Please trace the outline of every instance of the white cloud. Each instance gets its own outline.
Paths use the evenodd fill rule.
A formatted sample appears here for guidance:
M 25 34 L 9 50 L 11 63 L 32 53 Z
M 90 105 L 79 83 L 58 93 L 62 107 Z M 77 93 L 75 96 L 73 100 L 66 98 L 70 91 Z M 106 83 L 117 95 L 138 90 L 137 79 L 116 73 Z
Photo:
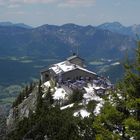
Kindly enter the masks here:
M 41 3 L 39 4 L 44 3 L 51 3 L 59 1 L 57 0 L 6 0 L 10 2 L 8 3 L 14 3 L 27 4 L 32 4 Z
M 8 8 L 16 8 L 21 6 L 18 4 L 10 4 L 9 3 Z
M 13 8 L 18 6 L 16 5 L 29 4 L 46 4 L 53 3 L 59 6 L 60 7 L 69 7 L 82 6 L 86 7 L 91 6 L 95 4 L 95 0 L 0 0 L 0 5 L 9 5 L 9 7 Z
M 0 6 L 6 5 L 4 4 L 8 1 L 0 0 Z
M 63 0 L 63 2 L 61 1 L 62 2 L 57 5 L 60 7 L 75 7 L 79 6 L 86 7 L 93 6 L 95 4 L 95 0 Z
M 23 11 L 18 11 L 14 14 L 21 15 L 25 15 L 25 12 Z
M 35 3 L 51 3 L 59 1 L 57 0 L 23 0 L 23 3 L 27 3 L 25 4 L 32 3 L 30 4 Z
M 10 9 L 11 8 L 12 9 L 17 8 L 24 5 L 40 4 L 44 4 L 55 3 L 58 1 L 61 1 L 59 0 L 0 0 L 0 6 L 2 6 L 6 7 Z
M 114 4 L 114 6 L 118 7 L 119 5 L 120 7 L 121 3 L 120 1 L 116 1 Z
M 0 0 L 0 5 L 6 5 L 4 6 L 8 5 L 9 6 L 10 4 L 13 9 L 15 5 L 29 4 L 44 4 L 53 3 L 58 1 L 60 0 Z

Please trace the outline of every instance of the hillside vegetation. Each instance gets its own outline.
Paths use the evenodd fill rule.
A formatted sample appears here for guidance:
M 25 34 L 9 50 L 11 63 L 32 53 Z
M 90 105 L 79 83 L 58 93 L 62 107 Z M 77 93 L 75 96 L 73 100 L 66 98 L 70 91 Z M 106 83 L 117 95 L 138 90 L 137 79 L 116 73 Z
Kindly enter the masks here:
M 134 47 L 135 49 L 136 45 L 135 39 L 131 37 L 126 35 L 122 35 L 108 30 L 100 29 L 98 27 L 88 26 L 80 26 L 73 24 L 64 24 L 66 25 L 59 26 L 49 25 L 45 25 L 35 28 L 27 29 L 29 28 L 24 28 L 16 26 L 0 26 L 0 56 L 14 56 L 19 57 L 26 56 L 30 57 L 50 59 L 51 58 L 57 58 L 61 59 L 65 58 L 74 52 L 77 52 L 77 47 L 79 47 L 79 54 L 84 57 L 89 58 L 110 58 L 108 59 L 117 58 L 122 58 L 126 52 L 127 50 L 131 57 L 134 53 L 133 49 Z
M 136 140 L 140 139 L 140 104 L 140 97 L 139 93 L 140 89 L 140 74 L 139 76 L 140 68 L 140 42 L 139 46 L 136 52 L 136 58 L 135 62 L 131 65 L 128 61 L 125 65 L 125 75 L 123 79 L 116 85 L 115 89 L 107 93 L 101 97 L 104 102 L 103 106 L 101 106 L 101 110 L 97 113 L 95 113 L 95 109 L 98 105 L 97 99 L 89 101 L 86 105 L 81 104 L 82 97 L 80 92 L 76 91 L 72 95 L 73 97 L 69 99 L 69 106 L 61 106 L 60 102 L 56 105 L 52 104 L 54 103 L 50 88 L 46 92 L 44 97 L 44 92 L 41 82 L 38 83 L 38 86 L 36 86 L 36 91 L 34 88 L 36 96 L 36 107 L 32 113 L 32 109 L 28 112 L 28 116 L 21 119 L 18 114 L 21 113 L 21 110 L 15 110 L 15 115 L 16 119 L 14 129 L 10 130 L 8 136 L 7 134 L 7 139 L 15 140 L 22 139 L 31 139 L 42 140 L 46 139 L 55 140 L 66 140 L 64 139 L 73 140 L 99 140 L 110 140 L 114 139 L 119 140 L 129 140 L 131 139 Z M 31 95 L 25 93 L 29 93 L 24 91 L 24 96 L 23 100 L 14 105 L 13 107 L 20 107 L 33 95 L 33 91 L 32 91 Z M 84 117 L 82 113 L 84 109 Z M 83 110 L 81 111 L 77 113 L 78 110 Z M 25 116 L 27 113 L 25 110 Z M 30 104 L 32 104 L 31 101 L 30 99 Z M 76 95 L 78 95 L 78 99 Z

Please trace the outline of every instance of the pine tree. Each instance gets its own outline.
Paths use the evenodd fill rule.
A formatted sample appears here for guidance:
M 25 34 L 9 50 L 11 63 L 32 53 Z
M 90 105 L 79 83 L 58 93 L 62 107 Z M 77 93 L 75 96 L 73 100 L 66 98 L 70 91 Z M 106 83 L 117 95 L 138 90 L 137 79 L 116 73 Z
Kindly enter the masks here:
M 34 87 L 33 88 L 33 83 L 31 81 L 29 88 L 29 95 L 31 93 Z
M 140 42 L 138 42 L 138 47 L 136 51 L 136 59 L 134 64 L 128 64 L 130 63 L 125 64 L 125 75 L 122 81 L 117 85 L 116 90 L 112 93 L 110 93 L 109 98 L 110 96 L 111 100 L 106 100 L 105 104 L 100 115 L 96 117 L 95 121 L 93 124 L 94 129 L 95 127 L 97 139 L 98 138 L 107 139 L 118 139 L 116 138 L 123 139 L 127 139 L 125 140 L 132 138 L 136 140 L 140 139 Z
M 28 93 L 29 89 L 28 85 L 26 85 L 25 90 L 25 95 L 24 95 L 26 99 L 28 97 Z
M 126 99 L 125 101 L 127 110 L 129 111 L 129 115 L 124 121 L 124 123 L 126 131 L 126 135 L 127 135 L 136 139 L 140 139 L 140 41 L 138 41 L 138 47 L 136 51 L 136 61 L 132 66 L 127 69 L 126 75 L 124 79 L 123 86 L 124 86 L 123 88 L 126 94 Z
M 70 95 L 69 99 L 71 103 L 79 102 L 82 101 L 83 97 L 83 95 L 82 91 L 78 90 L 80 89 L 75 89 L 74 91 L 73 89 L 73 93 Z
M 41 80 L 39 80 L 38 87 L 37 101 L 37 106 L 36 111 L 37 113 L 41 112 L 41 110 L 43 106 L 42 94 L 44 93 L 42 93 Z
M 53 98 L 52 94 L 50 90 L 50 88 L 49 86 L 46 97 L 45 99 L 47 103 L 45 104 L 52 105 L 54 101 Z

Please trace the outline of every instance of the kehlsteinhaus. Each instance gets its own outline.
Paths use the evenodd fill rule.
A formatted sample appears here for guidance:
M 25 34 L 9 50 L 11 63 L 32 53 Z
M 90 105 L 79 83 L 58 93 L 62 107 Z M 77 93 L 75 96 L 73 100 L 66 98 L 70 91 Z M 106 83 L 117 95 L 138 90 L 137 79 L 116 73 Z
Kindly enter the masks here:
M 41 73 L 41 79 L 44 83 L 45 82 L 49 80 L 52 80 L 58 83 L 63 83 L 67 81 L 71 81 L 82 80 L 96 80 L 98 76 L 97 75 L 97 74 L 84 68 L 84 60 L 78 56 L 76 55 L 74 55 L 68 58 L 64 61 L 56 64 L 54 64 L 50 67 L 47 69 L 42 70 Z

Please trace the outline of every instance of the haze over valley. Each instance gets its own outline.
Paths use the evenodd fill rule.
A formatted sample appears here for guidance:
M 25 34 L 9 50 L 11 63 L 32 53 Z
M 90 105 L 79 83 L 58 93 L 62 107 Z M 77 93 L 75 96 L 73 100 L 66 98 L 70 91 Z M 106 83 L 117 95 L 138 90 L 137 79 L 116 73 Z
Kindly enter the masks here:
M 85 59 L 86 67 L 95 72 L 101 75 L 107 76 L 114 83 L 122 78 L 124 70 L 123 69 L 124 58 L 128 55 L 131 60 L 133 60 L 136 46 L 136 34 L 139 35 L 140 27 L 138 24 L 137 26 L 137 30 L 133 30 L 137 25 L 126 27 L 117 22 L 109 23 L 105 23 L 101 25 L 97 26 L 82 26 L 74 24 L 66 24 L 59 26 L 46 24 L 35 28 L 28 25 L 22 23 L 18 24 L 14 24 L 10 22 L 0 22 L 0 63 L 1 67 L 0 72 L 0 89 L 1 87 L 0 96 L 0 100 L 1 104 L 9 103 L 11 104 L 23 86 L 24 87 L 27 83 L 29 83 L 40 78 L 40 70 L 47 66 L 61 61 L 70 56 L 74 53 L 78 53 L 81 57 Z

